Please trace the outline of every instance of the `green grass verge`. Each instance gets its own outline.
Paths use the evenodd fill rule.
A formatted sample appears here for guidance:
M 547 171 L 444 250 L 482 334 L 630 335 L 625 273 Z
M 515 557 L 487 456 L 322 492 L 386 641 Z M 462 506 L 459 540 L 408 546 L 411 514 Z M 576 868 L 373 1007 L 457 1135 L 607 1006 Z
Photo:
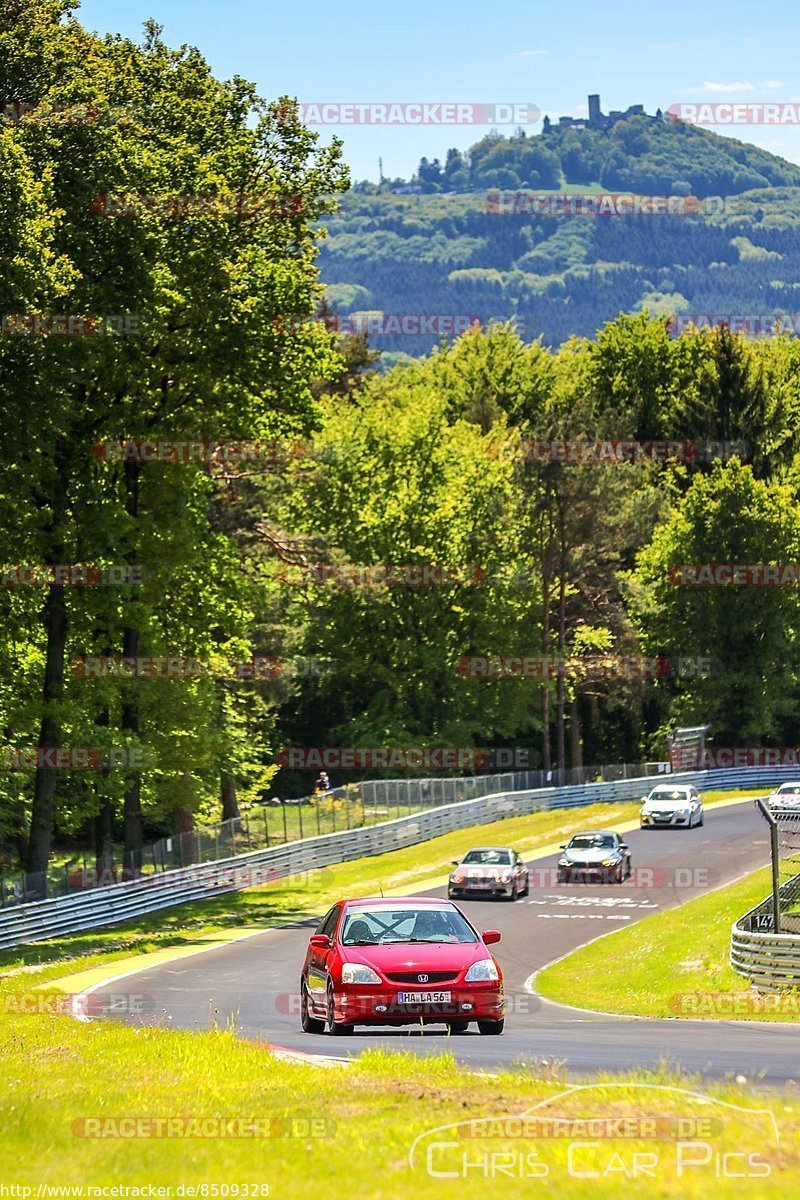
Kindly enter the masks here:
M 72 1186 L 88 1200 L 94 1187 L 171 1187 L 173 1200 L 189 1185 L 217 1185 L 205 1196 L 262 1196 L 266 1185 L 274 1200 L 299 1200 L 311 1194 L 318 1200 L 370 1200 L 377 1197 L 459 1200 L 508 1183 L 508 1171 L 537 1173 L 524 1181 L 526 1195 L 549 1179 L 565 1197 L 618 1197 L 622 1179 L 626 1196 L 739 1197 L 744 1182 L 750 1198 L 792 1194 L 800 1177 L 800 1100 L 793 1092 L 755 1096 L 735 1084 L 706 1085 L 663 1071 L 612 1081 L 608 1076 L 571 1096 L 553 1068 L 527 1066 L 489 1077 L 461 1070 L 448 1054 L 429 1058 L 372 1052 L 350 1066 L 318 1066 L 280 1061 L 259 1044 L 239 1041 L 228 1032 L 197 1034 L 103 1024 L 85 1027 L 64 1017 L 32 1017 L 0 1021 L 3 1070 L 0 1181 L 33 1188 L 34 1200 L 41 1185 Z M 571 1138 L 520 1136 L 496 1119 L 522 1113 L 547 1100 L 543 1115 L 570 1120 L 648 1117 L 670 1123 L 671 1134 L 599 1139 L 579 1130 Z M 416 1138 L 439 1126 L 492 1117 L 491 1137 L 466 1137 L 449 1129 L 423 1140 L 411 1165 L 408 1155 Z M 733 1158 L 738 1178 L 719 1178 L 716 1157 L 728 1153 L 755 1156 L 749 1163 Z M 702 1121 L 703 1136 L 676 1136 L 677 1120 Z M 182 1123 L 183 1136 L 154 1136 L 157 1120 Z M 636 1154 L 649 1154 L 647 1175 L 625 1179 Z M 573 1145 L 572 1171 L 599 1171 L 599 1178 L 578 1178 L 568 1172 L 569 1144 Z M 679 1155 L 701 1163 L 676 1176 Z M 709 1152 L 680 1149 L 688 1140 L 705 1142 Z M 676 1089 L 693 1089 L 711 1098 L 699 1101 Z M 493 1171 L 493 1155 L 506 1155 L 496 1176 Z M 240 1136 L 248 1128 L 261 1136 Z
M 800 992 L 791 990 L 776 998 L 762 997 L 728 963 L 732 923 L 771 892 L 770 870 L 765 867 L 732 886 L 702 896 L 673 909 L 653 915 L 587 945 L 542 971 L 536 978 L 536 989 L 542 996 L 567 1004 L 576 1004 L 576 980 L 580 981 L 579 1006 L 606 1012 L 646 1016 L 752 1020 L 793 1021 L 800 1019 Z

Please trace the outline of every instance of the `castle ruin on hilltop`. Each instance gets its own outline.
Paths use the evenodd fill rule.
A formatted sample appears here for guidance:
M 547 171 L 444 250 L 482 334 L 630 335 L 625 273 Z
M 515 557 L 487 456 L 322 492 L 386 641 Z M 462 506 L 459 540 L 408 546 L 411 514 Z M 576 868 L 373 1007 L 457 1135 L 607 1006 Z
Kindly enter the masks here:
M 561 116 L 555 126 L 556 129 L 585 129 L 602 130 L 610 128 L 619 121 L 635 116 L 647 116 L 643 105 L 639 104 L 629 106 L 625 111 L 613 110 L 608 114 L 602 114 L 599 94 L 589 94 L 588 99 L 589 118 L 577 118 L 570 116 Z M 543 123 L 543 132 L 548 132 L 555 125 L 546 114 Z M 650 119 L 655 120 L 660 119 L 660 112 Z

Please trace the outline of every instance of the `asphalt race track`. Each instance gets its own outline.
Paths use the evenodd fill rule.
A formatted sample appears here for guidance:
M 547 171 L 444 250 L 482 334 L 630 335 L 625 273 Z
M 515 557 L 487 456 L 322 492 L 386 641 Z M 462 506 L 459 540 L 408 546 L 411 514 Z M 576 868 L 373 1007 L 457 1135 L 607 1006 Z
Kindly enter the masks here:
M 498 1038 L 480 1036 L 474 1024 L 466 1034 L 448 1038 L 443 1026 L 397 1029 L 357 1029 L 351 1038 L 303 1034 L 299 1026 L 299 974 L 308 937 L 316 922 L 298 923 L 147 970 L 93 990 L 95 1001 L 125 992 L 140 996 L 141 1012 L 124 1020 L 206 1030 L 213 1018 L 223 1027 L 232 1021 L 243 1035 L 301 1052 L 342 1058 L 376 1046 L 421 1053 L 437 1053 L 449 1046 L 463 1063 L 490 1070 L 499 1064 L 559 1060 L 573 1072 L 655 1066 L 663 1062 L 709 1076 L 741 1075 L 774 1083 L 800 1078 L 800 1036 L 793 1024 L 680 1018 L 659 1020 L 601 1015 L 540 1000 L 531 990 L 531 978 L 538 969 L 587 942 L 662 909 L 677 905 L 769 862 L 767 829 L 751 802 L 720 809 L 706 808 L 705 825 L 695 829 L 635 831 L 625 835 L 633 856 L 634 877 L 623 885 L 555 884 L 555 857 L 531 860 L 531 894 L 513 903 L 501 900 L 467 900 L 460 903 L 478 929 L 498 928 L 504 937 L 495 950 L 504 972 L 508 1009 L 504 1034 Z M 608 971 L 615 971 L 613 938 L 608 943 Z M 687 959 L 692 955 L 692 930 L 686 925 Z M 581 1004 L 580 981 L 576 978 L 574 1003 Z

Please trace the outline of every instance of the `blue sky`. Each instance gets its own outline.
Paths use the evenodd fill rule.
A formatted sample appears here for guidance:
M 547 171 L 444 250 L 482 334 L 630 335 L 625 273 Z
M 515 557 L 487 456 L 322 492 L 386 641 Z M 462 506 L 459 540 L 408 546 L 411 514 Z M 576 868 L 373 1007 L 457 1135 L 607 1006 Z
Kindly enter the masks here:
M 238 74 L 254 80 L 265 97 L 288 94 L 303 102 L 424 102 L 447 101 L 532 104 L 552 115 L 584 115 L 587 92 L 600 92 L 604 111 L 642 102 L 648 112 L 687 100 L 800 101 L 800 83 L 795 74 L 800 17 L 787 6 L 758 6 L 738 0 L 719 5 L 677 3 L 632 7 L 624 2 L 531 5 L 530 0 L 509 0 L 503 7 L 470 0 L 438 5 L 422 0 L 371 7 L 310 1 L 277 5 L 246 0 L 229 4 L 200 0 L 87 0 L 77 14 L 84 24 L 101 32 L 120 32 L 138 40 L 143 21 L 151 16 L 162 24 L 168 44 L 196 44 L 220 77 Z M 351 125 L 338 129 L 354 179 L 377 179 L 379 155 L 386 176 L 410 176 L 422 156 L 443 158 L 449 145 L 465 149 L 489 130 L 483 126 L 410 126 L 370 127 Z M 728 133 L 800 163 L 800 129 L 742 125 Z M 320 130 L 325 141 L 332 129 Z

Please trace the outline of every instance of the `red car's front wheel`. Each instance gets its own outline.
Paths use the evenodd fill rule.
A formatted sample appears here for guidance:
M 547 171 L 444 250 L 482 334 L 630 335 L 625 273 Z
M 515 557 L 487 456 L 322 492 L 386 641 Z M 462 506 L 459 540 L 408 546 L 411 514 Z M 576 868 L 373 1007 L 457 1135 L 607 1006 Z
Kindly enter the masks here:
M 309 1033 L 320 1033 L 324 1032 L 325 1026 L 325 1022 L 310 1015 L 308 994 L 305 982 L 301 982 L 301 1026 L 304 1032 Z

